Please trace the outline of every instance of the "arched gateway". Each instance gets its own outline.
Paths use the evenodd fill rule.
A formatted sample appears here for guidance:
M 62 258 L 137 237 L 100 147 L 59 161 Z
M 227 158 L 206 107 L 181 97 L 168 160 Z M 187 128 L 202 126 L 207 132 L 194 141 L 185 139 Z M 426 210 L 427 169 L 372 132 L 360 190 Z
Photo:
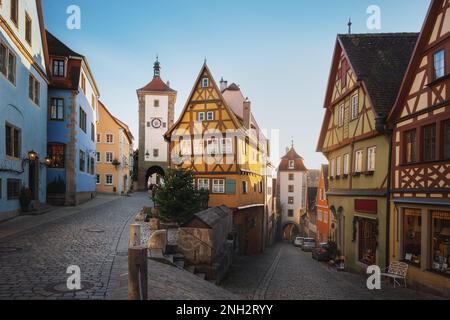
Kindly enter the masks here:
M 149 190 L 150 185 L 153 184 L 160 184 L 164 178 L 165 174 L 164 169 L 159 166 L 151 166 L 147 171 L 145 178 L 145 185 Z
M 283 241 L 292 241 L 300 234 L 300 230 L 298 226 L 294 223 L 288 223 L 283 227 L 283 231 L 282 235 Z

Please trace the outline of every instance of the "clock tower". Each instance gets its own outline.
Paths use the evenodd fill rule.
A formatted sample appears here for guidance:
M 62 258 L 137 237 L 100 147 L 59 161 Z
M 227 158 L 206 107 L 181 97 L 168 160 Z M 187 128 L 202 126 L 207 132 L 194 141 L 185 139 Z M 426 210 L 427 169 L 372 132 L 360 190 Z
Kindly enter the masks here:
M 157 183 L 157 176 L 162 176 L 164 171 L 169 165 L 169 151 L 168 144 L 164 139 L 164 135 L 174 123 L 174 108 L 177 96 L 177 92 L 169 87 L 169 82 L 165 83 L 161 78 L 161 67 L 158 58 L 154 64 L 154 76 L 150 83 L 137 91 L 139 103 L 139 157 L 138 186 L 139 190 L 146 190 L 149 183 Z

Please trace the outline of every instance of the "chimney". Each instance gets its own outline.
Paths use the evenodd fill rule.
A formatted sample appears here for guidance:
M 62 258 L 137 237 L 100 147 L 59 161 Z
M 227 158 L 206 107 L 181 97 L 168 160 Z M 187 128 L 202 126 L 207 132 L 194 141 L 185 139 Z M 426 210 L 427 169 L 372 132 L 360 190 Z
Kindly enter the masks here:
M 221 92 L 224 92 L 227 88 L 228 86 L 228 82 L 223 79 L 223 76 L 220 82 L 220 88 Z
M 170 87 L 170 81 L 167 81 L 167 86 Z
M 249 130 L 250 128 L 251 130 L 251 103 L 248 99 L 248 98 L 244 101 L 243 106 L 243 119 L 244 127 Z

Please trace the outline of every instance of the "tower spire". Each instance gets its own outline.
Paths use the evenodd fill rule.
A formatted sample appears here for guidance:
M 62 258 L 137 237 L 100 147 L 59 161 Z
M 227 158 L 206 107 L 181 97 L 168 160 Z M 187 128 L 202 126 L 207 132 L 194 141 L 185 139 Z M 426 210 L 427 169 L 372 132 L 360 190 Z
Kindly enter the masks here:
M 348 27 L 348 34 L 352 34 L 352 25 L 351 16 L 349 19 L 348 25 L 347 23 Z
M 156 60 L 154 64 L 154 75 L 155 79 L 156 77 L 160 77 L 160 71 L 161 69 L 159 60 L 159 56 L 157 54 L 156 59 Z

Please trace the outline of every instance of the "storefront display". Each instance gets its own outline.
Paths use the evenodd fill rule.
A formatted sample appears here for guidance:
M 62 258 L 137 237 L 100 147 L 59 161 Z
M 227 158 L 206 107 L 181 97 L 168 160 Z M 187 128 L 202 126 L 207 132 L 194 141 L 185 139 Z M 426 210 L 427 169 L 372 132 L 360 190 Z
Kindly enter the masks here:
M 432 243 L 433 253 L 432 270 L 443 273 L 450 275 L 450 212 L 438 211 L 432 211 Z
M 376 264 L 377 236 L 377 220 L 359 219 L 358 224 L 359 235 L 358 239 L 359 255 L 359 261 L 364 264 L 369 266 Z
M 422 228 L 422 214 L 421 210 L 411 209 L 405 209 L 404 212 L 403 243 L 404 261 L 407 263 L 420 267 L 421 263 L 421 258 L 422 250 L 421 246 Z

